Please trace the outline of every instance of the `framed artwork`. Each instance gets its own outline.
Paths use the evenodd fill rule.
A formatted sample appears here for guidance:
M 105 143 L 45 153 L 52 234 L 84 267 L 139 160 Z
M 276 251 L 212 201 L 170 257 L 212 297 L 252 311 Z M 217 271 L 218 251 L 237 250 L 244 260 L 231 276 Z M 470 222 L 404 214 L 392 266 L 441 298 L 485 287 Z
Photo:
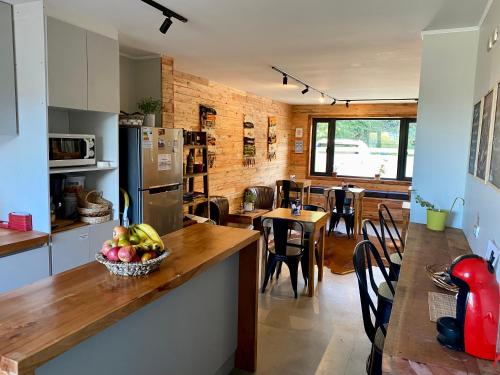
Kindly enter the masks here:
M 268 119 L 268 160 L 270 161 L 274 159 L 276 159 L 277 145 L 277 137 L 276 133 L 277 123 L 277 118 L 274 116 L 269 116 Z
M 500 189 L 500 95 L 498 95 L 498 90 L 500 87 L 500 83 L 497 88 L 497 99 L 495 116 L 493 128 L 493 133 L 490 152 L 490 165 L 489 176 L 488 181 L 497 188 Z
M 479 129 L 481 116 L 481 101 L 480 101 L 474 105 L 473 110 L 473 115 L 471 135 L 469 156 L 468 171 L 469 174 L 474 175 L 476 166 L 476 162 L 478 141 Z
M 304 151 L 304 146 L 303 148 L 304 142 L 301 140 L 297 140 L 296 142 L 295 140 L 295 145 L 294 149 L 296 154 L 302 154 Z
M 201 105 L 199 106 L 200 112 L 200 119 L 201 131 L 207 132 L 208 154 L 208 160 L 209 166 L 211 169 L 214 165 L 216 158 L 216 138 L 215 131 L 216 117 L 217 113 L 215 109 L 211 107 Z
M 295 131 L 295 138 L 302 138 L 303 136 L 303 128 L 296 128 Z
M 476 176 L 482 180 L 486 180 L 487 168 L 488 157 L 488 153 L 490 130 L 492 116 L 493 102 L 493 89 L 484 97 L 483 107 L 482 118 L 480 130 L 479 135 L 479 144 L 477 160 L 476 172 Z
M 243 162 L 245 167 L 254 166 L 255 164 L 256 149 L 255 140 L 255 134 L 253 120 L 251 116 L 245 114 L 244 118 L 243 129 Z

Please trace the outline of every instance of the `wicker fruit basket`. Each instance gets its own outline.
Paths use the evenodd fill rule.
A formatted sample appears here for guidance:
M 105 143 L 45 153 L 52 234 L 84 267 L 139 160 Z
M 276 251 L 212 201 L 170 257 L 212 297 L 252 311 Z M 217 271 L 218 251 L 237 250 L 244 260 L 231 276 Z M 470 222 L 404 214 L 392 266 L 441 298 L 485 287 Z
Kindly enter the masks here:
M 435 285 L 451 292 L 458 293 L 459 289 L 456 285 L 452 283 L 450 277 L 447 265 L 437 264 L 439 265 L 427 265 L 425 268 L 428 276 Z
M 87 192 L 81 192 L 78 197 L 78 205 L 77 210 L 80 216 L 80 221 L 90 224 L 97 224 L 106 222 L 111 220 L 112 207 L 112 203 L 102 197 L 102 192 L 98 192 L 94 190 Z
M 161 255 L 156 258 L 147 261 L 143 263 L 127 263 L 111 261 L 107 260 L 101 253 L 97 253 L 95 257 L 98 262 L 106 266 L 110 272 L 115 275 L 128 277 L 133 276 L 141 276 L 146 275 L 158 269 L 161 263 L 171 252 L 166 250 Z

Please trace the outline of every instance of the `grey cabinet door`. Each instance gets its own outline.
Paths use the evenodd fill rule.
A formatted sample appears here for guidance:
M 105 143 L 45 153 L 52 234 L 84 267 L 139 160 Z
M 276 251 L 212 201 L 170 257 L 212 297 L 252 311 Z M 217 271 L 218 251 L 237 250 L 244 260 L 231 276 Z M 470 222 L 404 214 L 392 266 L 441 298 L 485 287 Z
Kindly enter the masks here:
M 13 135 L 17 134 L 17 119 L 16 96 L 16 88 L 14 49 L 12 5 L 0 2 L 0 93 L 0 135 Z
M 44 278 L 49 277 L 49 250 L 47 245 L 43 247 L 26 251 L 0 258 L 0 293 L 2 293 L 34 282 Z
M 119 113 L 119 52 L 118 41 L 92 32 L 87 31 L 87 50 L 88 72 L 88 110 L 106 112 Z
M 89 226 L 73 229 L 65 232 L 61 232 L 53 235 L 52 242 L 52 274 L 54 275 L 90 262 L 89 255 Z
M 65 108 L 87 110 L 87 65 L 86 34 L 85 30 L 50 17 L 47 17 L 47 49 L 48 71 L 48 98 L 49 106 Z
M 103 223 L 99 224 L 91 225 L 89 231 L 90 242 L 89 257 L 90 262 L 95 260 L 95 254 L 99 252 L 102 247 L 103 243 L 108 240 L 112 239 L 113 228 L 119 225 L 119 220 L 113 220 Z

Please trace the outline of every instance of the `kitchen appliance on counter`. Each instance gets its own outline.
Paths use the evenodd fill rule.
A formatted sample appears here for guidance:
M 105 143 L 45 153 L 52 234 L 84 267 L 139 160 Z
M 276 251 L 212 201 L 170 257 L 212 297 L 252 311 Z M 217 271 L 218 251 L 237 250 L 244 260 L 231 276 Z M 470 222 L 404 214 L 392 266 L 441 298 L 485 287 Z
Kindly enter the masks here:
M 148 127 L 120 127 L 119 132 L 120 160 L 120 187 L 127 191 L 130 198 L 128 213 L 131 224 L 144 222 L 154 227 L 161 236 L 182 228 L 183 218 L 183 138 L 182 129 L 171 129 Z M 124 206 L 119 209 L 123 211 Z
M 49 136 L 49 167 L 83 166 L 96 164 L 96 153 L 95 144 L 96 139 L 95 135 L 73 134 L 59 134 L 51 133 Z
M 450 269 L 451 281 L 459 287 L 456 304 L 456 317 L 443 317 L 438 319 L 437 324 L 438 335 L 437 340 L 443 345 L 452 349 L 462 351 L 479 358 L 493 360 L 498 356 L 496 352 L 499 328 L 500 292 L 493 265 L 493 259 L 487 260 L 477 255 L 471 254 L 461 256 L 454 260 Z

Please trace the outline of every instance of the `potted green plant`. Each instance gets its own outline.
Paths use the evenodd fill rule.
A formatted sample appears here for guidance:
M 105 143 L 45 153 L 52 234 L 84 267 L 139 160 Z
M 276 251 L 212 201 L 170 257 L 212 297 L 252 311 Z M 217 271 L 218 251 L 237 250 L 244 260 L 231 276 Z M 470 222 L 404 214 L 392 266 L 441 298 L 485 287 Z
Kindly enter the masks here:
M 250 212 L 254 210 L 255 200 L 256 202 L 256 196 L 253 192 L 249 191 L 246 191 L 244 198 L 244 211 Z
M 465 203 L 464 199 L 460 197 L 455 198 L 451 207 L 450 210 L 443 210 L 435 207 L 435 205 L 427 201 L 417 194 L 415 199 L 418 204 L 422 207 L 427 209 L 427 228 L 431 230 L 438 231 L 444 231 L 446 223 L 449 213 L 453 211 L 454 206 L 457 200 L 461 200 L 463 206 Z
M 335 165 L 334 165 L 332 173 L 332 177 L 336 178 L 338 175 L 338 171 L 337 173 L 338 167 Z
M 385 173 L 385 165 L 383 164 L 381 164 L 378 171 L 375 175 L 374 177 L 376 180 L 380 180 L 381 176 L 381 175 Z
M 141 100 L 137 103 L 138 108 L 145 116 L 143 126 L 154 127 L 155 125 L 155 114 L 160 111 L 161 107 L 161 100 L 150 97 L 146 97 Z

